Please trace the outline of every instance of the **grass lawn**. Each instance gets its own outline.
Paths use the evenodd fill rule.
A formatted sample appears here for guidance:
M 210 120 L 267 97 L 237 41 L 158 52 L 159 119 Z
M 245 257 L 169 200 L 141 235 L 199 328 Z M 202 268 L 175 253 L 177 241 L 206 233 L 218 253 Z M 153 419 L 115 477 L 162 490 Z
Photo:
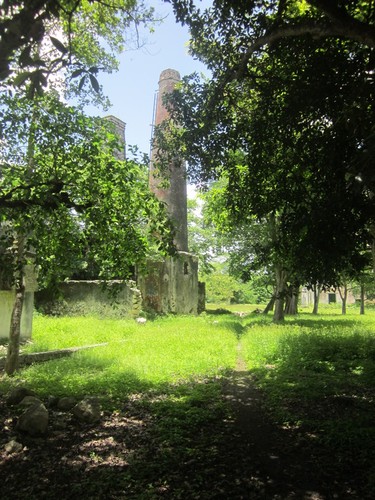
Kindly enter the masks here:
M 273 398 L 284 397 L 283 387 L 288 386 L 288 396 L 311 398 L 317 393 L 321 395 L 336 394 L 342 386 L 359 387 L 373 383 L 375 378 L 375 310 L 369 310 L 361 317 L 357 307 L 349 308 L 347 315 L 341 316 L 339 306 L 321 308 L 322 313 L 316 316 L 304 311 L 295 317 L 288 317 L 282 325 L 273 325 L 271 316 L 251 313 L 242 318 L 229 314 L 204 314 L 199 317 L 178 316 L 162 317 L 141 325 L 132 320 L 99 319 L 94 317 L 47 317 L 37 314 L 34 319 L 33 342 L 23 345 L 22 352 L 33 352 L 108 342 L 106 346 L 76 353 L 73 357 L 35 365 L 24 369 L 12 379 L 3 378 L 1 385 L 9 386 L 22 380 L 44 394 L 53 393 L 61 394 L 84 393 L 122 397 L 127 394 L 160 384 L 172 383 L 196 377 L 217 375 L 236 366 L 236 348 L 239 341 L 248 369 L 256 373 L 260 384 Z M 242 305 L 241 312 L 255 311 L 255 305 Z M 240 312 L 238 306 L 221 306 Z
M 42 364 L 36 364 L 20 371 L 13 380 L 4 380 L 3 384 L 12 384 L 22 379 L 29 386 L 44 395 L 53 394 L 59 395 L 88 394 L 104 396 L 110 398 L 124 398 L 130 394 L 193 378 L 218 375 L 225 370 L 234 368 L 236 360 L 236 338 L 231 328 L 237 321 L 236 317 L 214 318 L 208 315 L 200 317 L 164 317 L 139 325 L 133 320 L 106 320 L 89 317 L 52 318 L 36 315 L 34 322 L 33 342 L 23 346 L 23 352 L 31 352 L 108 342 L 106 346 L 78 352 L 74 356 Z
M 106 346 L 78 352 L 71 357 L 39 364 L 23 369 L 13 378 L 0 377 L 0 391 L 4 393 L 12 386 L 22 384 L 34 389 L 40 396 L 99 395 L 107 412 L 121 412 L 125 401 L 136 401 L 141 415 L 150 414 L 154 422 L 148 444 L 140 444 L 147 449 L 147 461 L 154 452 L 158 463 L 151 464 L 154 469 L 145 471 L 143 451 L 134 459 L 138 469 L 127 477 L 134 487 L 132 498 L 158 498 L 161 478 L 167 476 L 173 464 L 210 459 L 216 461 L 224 422 L 233 418 L 230 407 L 222 396 L 222 381 L 235 368 L 237 356 L 243 358 L 257 385 L 263 390 L 265 411 L 279 428 L 290 431 L 298 443 L 334 459 L 322 462 L 322 468 L 328 468 L 327 477 L 336 476 L 350 482 L 351 474 L 359 495 L 349 498 L 373 498 L 375 487 L 375 310 L 368 309 L 363 317 L 356 306 L 350 307 L 346 316 L 341 316 L 339 306 L 321 307 L 319 316 L 302 311 L 298 316 L 288 317 L 283 324 L 272 324 L 272 317 L 252 312 L 259 306 L 252 306 L 231 309 L 237 312 L 250 311 L 244 318 L 233 314 L 214 314 L 209 311 L 199 317 L 161 317 L 141 325 L 132 320 L 106 320 L 94 318 L 48 318 L 36 314 L 34 321 L 33 343 L 24 345 L 24 351 L 36 351 L 107 342 Z M 200 498 L 198 493 L 207 477 L 197 474 L 191 495 L 185 493 L 171 498 Z M 145 491 L 146 483 L 151 493 L 137 496 L 134 491 Z M 155 475 L 159 478 L 157 488 L 152 479 Z M 312 451 L 312 460 L 320 461 Z

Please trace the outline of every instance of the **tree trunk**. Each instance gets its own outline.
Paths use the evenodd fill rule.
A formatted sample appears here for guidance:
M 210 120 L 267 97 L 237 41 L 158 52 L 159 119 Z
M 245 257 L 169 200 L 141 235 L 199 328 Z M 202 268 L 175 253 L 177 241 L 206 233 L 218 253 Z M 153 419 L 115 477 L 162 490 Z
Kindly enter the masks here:
M 276 268 L 276 285 L 275 302 L 275 306 L 273 320 L 275 322 L 280 322 L 284 320 L 284 304 L 286 292 L 286 274 L 284 270 Z
M 342 314 L 345 315 L 346 313 L 346 296 L 342 302 Z
M 285 312 L 286 315 L 294 315 L 298 314 L 298 303 L 299 291 L 299 287 L 294 286 L 290 286 L 292 287 L 289 287 L 288 293 L 286 297 Z
M 363 315 L 365 314 L 365 285 L 362 283 L 361 282 L 360 289 L 360 314 Z
M 15 291 L 16 293 L 11 318 L 9 336 L 9 341 L 5 366 L 5 372 L 7 375 L 11 375 L 18 369 L 19 361 L 19 351 L 21 327 L 21 319 L 25 295 L 24 272 L 24 267 L 25 239 L 22 235 L 18 234 L 14 242 L 15 258 Z
M 373 270 L 375 274 L 375 225 L 371 225 L 373 226 L 370 226 L 370 233 L 372 237 L 371 248 Z
M 293 294 L 292 293 L 292 288 L 293 287 L 290 286 L 286 287 L 286 290 L 284 302 L 284 313 L 285 315 L 289 315 L 292 307 Z
M 317 284 L 313 286 L 313 294 L 314 302 L 312 314 L 318 314 L 319 299 L 321 290 L 321 287 L 318 285 L 320 284 Z
M 15 272 L 16 294 L 11 317 L 9 337 L 9 342 L 5 367 L 5 371 L 7 375 L 11 375 L 18 369 L 19 363 L 19 355 L 22 313 L 25 296 L 24 271 L 25 261 L 25 251 L 27 236 L 18 233 L 14 242 L 15 256 Z M 27 167 L 29 174 L 32 175 L 34 168 L 35 144 L 35 135 L 37 131 L 37 123 L 35 116 L 37 107 L 37 103 L 34 99 L 33 104 L 33 109 L 31 117 L 30 130 L 27 141 L 27 159 L 28 163 Z M 39 53 L 40 46 L 38 46 L 37 53 Z
M 19 364 L 20 331 L 21 329 L 21 318 L 25 294 L 25 288 L 22 282 L 18 288 L 17 286 L 15 299 L 12 311 L 7 356 L 5 367 L 5 371 L 7 375 L 13 375 L 18 368 Z
M 280 296 L 276 298 L 275 305 L 273 320 L 275 322 L 279 322 L 283 321 L 285 317 L 284 312 L 284 298 Z
M 24 271 L 25 261 L 25 252 L 27 236 L 19 232 L 14 240 L 15 260 L 15 273 L 14 277 L 16 292 L 11 318 L 9 337 L 9 342 L 5 367 L 5 371 L 7 375 L 11 375 L 18 369 L 19 363 L 19 354 L 21 327 L 21 320 L 23 307 L 25 296 Z M 35 137 L 38 127 L 37 121 L 35 118 L 36 111 L 38 104 L 34 99 L 33 104 L 33 110 L 31 116 L 30 129 L 27 141 L 27 169 L 30 175 L 32 175 L 34 168 L 35 144 Z M 36 52 L 39 53 L 40 43 Z
M 272 295 L 272 296 L 263 312 L 263 314 L 268 314 L 268 312 L 272 311 L 274 307 L 275 301 L 275 295 Z
M 342 314 L 345 315 L 346 313 L 347 294 L 348 292 L 347 284 L 345 283 L 343 287 L 343 291 L 341 287 L 338 287 L 340 297 L 342 301 Z

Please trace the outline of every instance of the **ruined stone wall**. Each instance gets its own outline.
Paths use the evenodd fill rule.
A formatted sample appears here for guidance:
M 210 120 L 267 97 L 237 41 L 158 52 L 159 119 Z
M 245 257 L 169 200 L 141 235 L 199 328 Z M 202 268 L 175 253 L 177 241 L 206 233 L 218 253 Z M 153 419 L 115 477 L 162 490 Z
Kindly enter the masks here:
M 177 257 L 169 257 L 162 261 L 149 261 L 147 265 L 147 272 L 139 277 L 138 281 L 138 285 L 142 295 L 143 303 L 143 309 L 147 311 L 153 311 L 157 313 L 198 314 L 198 261 L 196 257 L 186 252 L 179 252 Z
M 15 298 L 15 290 L 0 290 L 0 341 L 9 339 L 10 322 Z M 32 333 L 32 324 L 34 305 L 34 292 L 30 291 L 25 293 L 25 297 L 21 321 L 21 339 L 25 340 L 30 338 Z
M 125 282 L 114 280 L 108 283 L 108 288 L 104 288 L 101 281 L 97 280 L 70 280 L 59 285 L 59 290 L 60 296 L 56 299 L 51 300 L 49 295 L 42 292 L 37 293 L 36 298 L 37 308 L 46 313 L 60 315 L 84 315 L 93 314 L 108 317 L 137 317 L 141 310 L 142 305 L 140 292 L 136 287 L 134 282 Z
M 186 166 L 178 150 L 173 156 L 173 160 L 167 165 L 163 164 L 162 154 L 158 148 L 157 140 L 154 141 L 151 157 L 149 183 L 150 189 L 158 199 L 166 204 L 168 213 L 176 231 L 174 242 L 178 251 L 178 256 L 156 261 L 148 261 L 146 268 L 138 278 L 138 285 L 141 291 L 143 299 L 143 308 L 157 313 L 196 314 L 204 309 L 204 288 L 199 288 L 198 281 L 198 258 L 188 253 Z M 180 79 L 180 74 L 174 69 L 165 69 L 160 75 L 154 125 L 158 127 L 170 118 L 170 113 L 164 103 L 165 95 L 172 93 Z
M 115 151 L 115 156 L 120 160 L 125 160 L 126 158 L 126 147 L 125 132 L 126 124 L 120 119 L 112 115 L 109 115 L 103 118 L 113 124 L 116 133 L 119 139 L 122 146 L 121 150 Z

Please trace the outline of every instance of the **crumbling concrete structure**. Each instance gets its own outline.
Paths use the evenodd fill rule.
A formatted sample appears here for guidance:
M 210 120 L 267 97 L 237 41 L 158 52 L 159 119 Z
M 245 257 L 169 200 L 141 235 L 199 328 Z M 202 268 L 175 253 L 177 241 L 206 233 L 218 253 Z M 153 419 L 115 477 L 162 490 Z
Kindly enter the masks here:
M 176 257 L 169 257 L 163 260 L 147 261 L 147 272 L 138 277 L 138 286 L 142 295 L 142 308 L 147 311 L 152 311 L 159 314 L 169 313 L 184 314 L 197 314 L 198 310 L 198 261 L 196 257 L 186 252 L 179 252 Z
M 36 294 L 36 304 L 39 309 L 46 314 L 59 315 L 98 315 L 102 317 L 122 318 L 123 317 L 138 317 L 142 309 L 142 298 L 140 292 L 133 281 L 112 280 L 107 282 L 105 287 L 103 282 L 99 280 L 69 280 L 59 284 L 58 289 L 58 294 L 55 298 L 49 291 L 42 290 Z

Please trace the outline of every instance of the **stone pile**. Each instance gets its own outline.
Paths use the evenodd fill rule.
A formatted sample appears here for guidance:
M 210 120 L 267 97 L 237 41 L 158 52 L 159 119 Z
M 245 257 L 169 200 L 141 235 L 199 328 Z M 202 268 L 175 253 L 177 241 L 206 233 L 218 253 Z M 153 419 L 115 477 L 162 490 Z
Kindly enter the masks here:
M 23 436 L 36 437 L 44 437 L 48 436 L 48 429 L 51 416 L 53 416 L 54 424 L 54 428 L 67 429 L 69 421 L 85 424 L 94 424 L 100 421 L 102 413 L 100 403 L 97 397 L 85 397 L 80 400 L 73 397 L 64 397 L 58 398 L 51 396 L 44 402 L 39 398 L 35 392 L 23 387 L 19 387 L 12 390 L 8 396 L 6 402 L 8 406 L 14 408 L 17 417 L 12 420 L 15 422 L 14 429 L 14 434 L 11 438 L 4 446 L 5 451 L 9 454 L 22 451 L 23 447 L 21 443 Z

